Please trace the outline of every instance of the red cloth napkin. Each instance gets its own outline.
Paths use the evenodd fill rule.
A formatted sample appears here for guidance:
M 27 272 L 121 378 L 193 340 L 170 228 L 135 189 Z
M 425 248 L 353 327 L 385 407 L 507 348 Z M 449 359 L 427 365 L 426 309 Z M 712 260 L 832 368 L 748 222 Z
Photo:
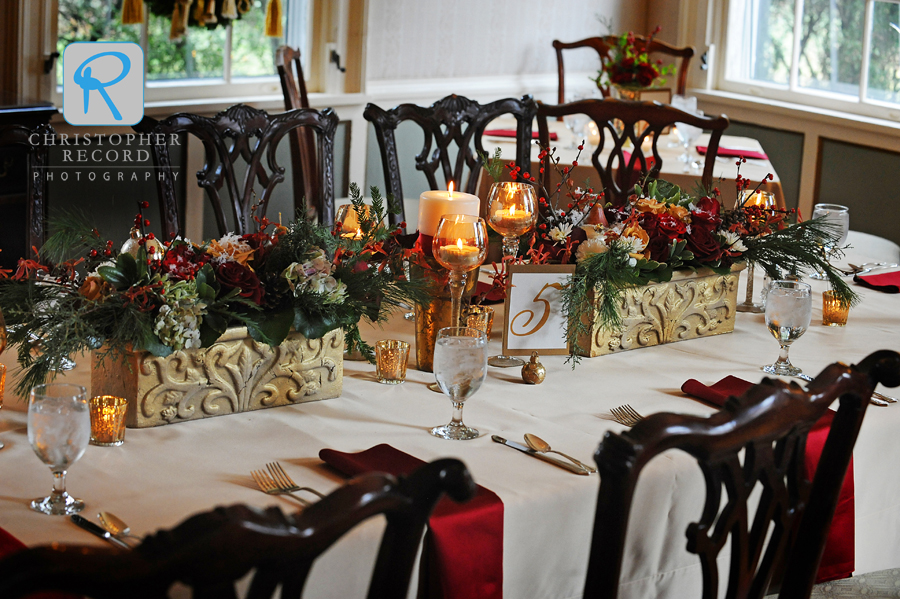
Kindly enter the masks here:
M 758 159 L 767 160 L 768 156 L 763 152 L 759 152 L 743 149 L 734 149 L 719 146 L 717 153 L 717 156 L 728 157 L 743 157 L 749 159 Z M 696 147 L 698 154 L 704 155 L 709 147 L 698 145 Z
M 815 583 L 850 577 L 853 573 L 855 558 L 855 505 L 853 463 L 852 458 L 839 495 L 837 508 L 827 538 L 825 548 Z M 728 397 L 732 395 L 740 395 L 754 384 L 730 375 L 711 386 L 707 386 L 694 379 L 687 380 L 680 389 L 685 393 L 719 407 L 723 406 Z M 833 410 L 828 410 L 812 428 L 807 437 L 805 460 L 806 475 L 811 479 L 816 469 L 835 414 Z
M 900 271 L 884 273 L 879 274 L 862 276 L 855 276 L 854 281 L 866 287 L 880 291 L 893 294 L 900 293 Z
M 457 504 L 445 496 L 437 505 L 429 521 L 429 532 L 426 536 L 426 543 L 437 564 L 436 581 L 426 581 L 426 587 L 439 587 L 443 599 L 502 599 L 503 553 L 503 503 L 495 493 L 479 485 L 476 496 L 466 504 Z M 409 474 L 426 463 L 384 443 L 358 453 L 346 453 L 328 449 L 321 450 L 319 456 L 323 461 L 344 474 L 352 476 L 370 472 L 385 472 L 396 476 Z
M 518 132 L 514 129 L 493 129 L 491 130 L 485 130 L 483 135 L 497 137 L 515 138 Z M 549 139 L 555 142 L 558 138 L 558 134 L 554 132 L 549 132 Z M 538 139 L 539 135 L 539 131 L 532 131 L 532 139 Z
M 624 161 L 620 167 L 616 172 L 616 183 L 620 189 L 632 188 L 641 179 L 641 165 L 640 160 L 636 159 L 634 169 L 629 180 L 626 180 L 622 168 L 630 162 L 632 154 L 623 150 L 622 152 Z M 655 159 L 652 155 L 648 156 L 645 155 L 646 167 L 648 171 L 654 167 L 655 163 Z
M 25 548 L 24 544 L 6 531 L 0 527 L 0 559 Z M 39 592 L 28 595 L 28 599 L 83 599 L 81 596 L 68 593 L 56 592 Z

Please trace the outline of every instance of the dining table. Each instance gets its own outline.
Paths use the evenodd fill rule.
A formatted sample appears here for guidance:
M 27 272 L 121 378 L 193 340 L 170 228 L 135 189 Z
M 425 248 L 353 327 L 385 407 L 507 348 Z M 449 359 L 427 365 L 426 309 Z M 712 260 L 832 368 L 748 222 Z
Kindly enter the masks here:
M 475 481 L 497 494 L 503 503 L 503 597 L 568 599 L 582 596 L 599 484 L 599 475 L 580 476 L 491 441 L 492 434 L 522 443 L 524 433 L 535 433 L 555 448 L 588 463 L 606 432 L 621 433 L 628 428 L 610 419 L 610 409 L 627 403 L 644 416 L 661 411 L 708 415 L 717 410 L 680 392 L 689 377 L 710 385 L 730 374 L 757 383 L 765 376 L 759 368 L 776 360 L 779 345 L 766 328 L 763 314 L 737 313 L 734 332 L 583 359 L 576 366 L 560 355 L 541 356 L 547 378 L 539 385 L 525 384 L 519 368 L 490 368 L 482 387 L 465 403 L 464 421 L 481 433 L 471 441 L 449 441 L 428 434 L 432 427 L 450 421 L 451 405 L 448 397 L 427 389 L 435 375 L 415 369 L 413 356 L 403 385 L 378 384 L 373 365 L 363 361 L 343 361 L 343 394 L 331 399 L 128 431 L 120 447 L 89 446 L 67 475 L 68 492 L 85 501 L 84 517 L 96 521 L 99 510 L 116 513 L 138 536 L 173 527 L 192 514 L 231 504 L 298 509 L 291 499 L 261 493 L 249 473 L 277 460 L 297 483 L 328 494 L 346 480 L 317 457 L 323 448 L 353 453 L 384 443 L 425 461 L 451 456 L 464 461 Z M 641 474 L 630 521 L 619 597 L 700 597 L 701 568 L 699 559 L 686 551 L 686 526 L 700 517 L 705 493 L 701 470 L 686 454 L 672 451 L 651 462 Z M 869 407 L 854 452 L 855 512 L 855 572 L 862 573 L 900 567 L 900 482 L 894 462 L 900 454 L 900 404 Z M 51 491 L 51 471 L 34 454 L 27 439 L 27 402 L 13 392 L 14 381 L 8 379 L 0 424 L 0 526 L 28 546 L 62 543 L 99 546 L 104 543 L 64 518 L 35 513 L 28 502 Z M 813 290 L 812 325 L 791 347 L 791 361 L 813 377 L 833 362 L 855 363 L 878 349 L 900 350 L 900 296 L 851 284 L 861 298 L 843 328 L 822 325 L 822 294 L 828 283 L 807 279 Z M 379 517 L 351 531 L 315 563 L 305 597 L 364 597 L 384 522 Z M 847 253 L 836 263 L 900 262 L 900 248 L 891 241 L 851 231 Z M 415 325 L 398 313 L 382 326 L 365 325 L 363 335 L 366 340 L 397 339 L 415 343 Z M 80 355 L 73 370 L 59 373 L 57 379 L 90 386 L 91 357 Z M 500 354 L 504 317 L 498 304 L 489 350 Z M 15 346 L 0 356 L 15 377 Z M 762 288 L 762 272 L 756 268 L 756 289 Z M 880 388 L 883 393 L 899 396 L 898 390 Z M 721 556 L 720 568 L 727 568 L 727 555 Z

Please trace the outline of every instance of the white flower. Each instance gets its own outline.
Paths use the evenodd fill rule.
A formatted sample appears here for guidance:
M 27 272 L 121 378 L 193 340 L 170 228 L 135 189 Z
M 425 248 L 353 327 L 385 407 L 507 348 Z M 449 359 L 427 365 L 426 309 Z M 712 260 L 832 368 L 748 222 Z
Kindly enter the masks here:
M 640 253 L 646 248 L 646 242 L 638 237 L 628 236 L 626 237 L 620 237 L 619 242 L 626 250 L 629 254 Z
M 598 224 L 599 225 L 582 225 L 580 228 L 585 231 L 588 240 L 597 238 L 604 239 L 606 231 L 603 226 Z
M 609 249 L 607 244 L 605 238 L 597 236 L 598 237 L 588 238 L 580 244 L 576 253 L 576 258 L 578 263 L 595 254 L 605 253 Z
M 743 253 L 748 249 L 738 233 L 727 230 L 717 232 L 724 240 L 723 245 L 730 251 Z
M 556 242 L 564 242 L 567 237 L 571 234 L 573 228 L 571 224 L 567 223 L 562 223 L 549 230 L 549 237 Z

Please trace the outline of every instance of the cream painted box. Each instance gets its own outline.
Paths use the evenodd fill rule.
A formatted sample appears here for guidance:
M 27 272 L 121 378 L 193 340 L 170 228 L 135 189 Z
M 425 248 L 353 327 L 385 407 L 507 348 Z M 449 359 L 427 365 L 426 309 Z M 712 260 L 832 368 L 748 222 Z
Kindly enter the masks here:
M 230 328 L 209 348 L 177 351 L 163 359 L 146 352 L 130 352 L 120 360 L 114 362 L 109 355 L 100 361 L 95 351 L 92 357 L 91 391 L 93 395 L 115 395 L 128 399 L 126 425 L 134 429 L 338 397 L 342 392 L 344 338 L 342 329 L 332 330 L 320 339 L 310 340 L 294 331 L 275 349 L 248 337 L 246 328 Z

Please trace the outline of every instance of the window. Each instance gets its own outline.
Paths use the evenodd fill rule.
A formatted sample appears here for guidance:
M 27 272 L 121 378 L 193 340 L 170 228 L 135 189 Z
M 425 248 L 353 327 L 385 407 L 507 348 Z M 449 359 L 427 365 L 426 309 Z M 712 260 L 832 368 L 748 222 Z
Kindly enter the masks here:
M 221 20 L 214 26 L 198 26 L 194 20 L 196 3 L 188 5 L 192 20 L 186 34 L 176 40 L 169 40 L 172 25 L 170 8 L 175 2 L 167 0 L 151 0 L 145 3 L 145 19 L 143 24 L 123 25 L 121 21 L 122 0 L 59 0 L 57 51 L 61 54 L 68 43 L 79 41 L 132 41 L 141 45 L 145 55 L 147 101 L 280 93 L 274 58 L 276 49 L 285 42 L 283 38 L 272 38 L 264 36 L 264 22 L 268 0 L 238 0 L 239 18 L 231 21 Z M 305 50 L 307 41 L 309 0 L 284 1 L 286 43 Z M 62 73 L 57 69 L 57 82 L 61 85 Z
M 749 84 L 753 93 L 778 99 L 882 117 L 895 113 L 900 105 L 900 0 L 731 0 L 727 16 L 727 47 L 721 88 L 747 94 Z

